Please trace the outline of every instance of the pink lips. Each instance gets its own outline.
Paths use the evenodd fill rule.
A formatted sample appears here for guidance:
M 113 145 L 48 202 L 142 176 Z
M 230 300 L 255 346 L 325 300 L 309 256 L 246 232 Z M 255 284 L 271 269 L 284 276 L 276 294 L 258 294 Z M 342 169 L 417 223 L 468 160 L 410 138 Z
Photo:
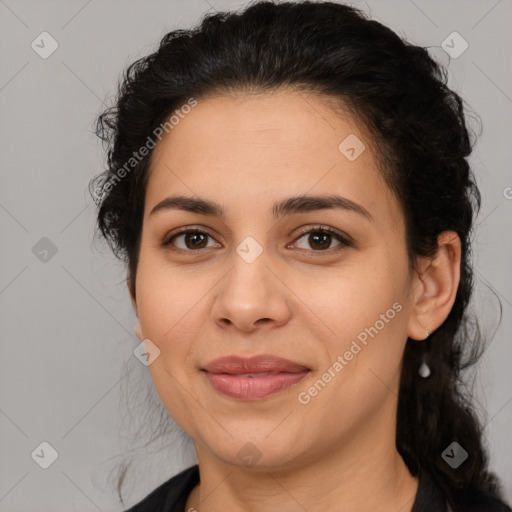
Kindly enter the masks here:
M 310 369 L 304 366 L 285 359 L 269 355 L 262 355 L 249 358 L 234 356 L 225 357 L 214 360 L 203 368 L 205 374 L 213 388 L 222 393 L 233 398 L 249 400 L 261 399 L 285 389 L 299 381 L 306 376 Z

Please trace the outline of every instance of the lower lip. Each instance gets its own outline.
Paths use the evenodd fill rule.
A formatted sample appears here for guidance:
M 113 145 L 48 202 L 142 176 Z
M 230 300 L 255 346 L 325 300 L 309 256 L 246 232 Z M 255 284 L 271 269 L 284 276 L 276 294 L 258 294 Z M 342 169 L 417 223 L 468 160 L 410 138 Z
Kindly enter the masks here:
M 247 377 L 241 377 L 237 375 L 225 374 L 216 374 L 204 371 L 205 374 L 213 388 L 219 392 L 230 397 L 247 400 L 254 400 L 261 399 L 279 392 L 289 387 L 303 379 L 310 372 L 308 371 L 293 373 L 281 373 L 261 376 Z

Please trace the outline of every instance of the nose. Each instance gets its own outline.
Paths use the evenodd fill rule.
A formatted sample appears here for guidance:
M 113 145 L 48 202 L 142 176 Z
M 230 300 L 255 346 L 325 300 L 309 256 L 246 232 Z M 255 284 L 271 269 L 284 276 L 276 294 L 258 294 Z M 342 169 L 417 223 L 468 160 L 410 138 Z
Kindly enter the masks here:
M 288 289 L 283 283 L 283 276 L 279 276 L 279 272 L 270 267 L 268 259 L 264 251 L 255 261 L 247 262 L 235 252 L 233 256 L 233 267 L 219 284 L 218 294 L 212 308 L 213 321 L 223 329 L 230 328 L 246 332 L 250 332 L 259 328 L 271 328 L 284 325 L 290 319 L 291 313 L 287 300 Z

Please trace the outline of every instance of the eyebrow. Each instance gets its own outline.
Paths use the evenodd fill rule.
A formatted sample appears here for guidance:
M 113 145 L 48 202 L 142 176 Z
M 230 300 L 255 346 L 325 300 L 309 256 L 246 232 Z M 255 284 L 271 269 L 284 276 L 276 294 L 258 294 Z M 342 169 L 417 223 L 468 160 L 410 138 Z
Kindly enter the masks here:
M 373 218 L 367 209 L 361 205 L 346 198 L 336 195 L 328 195 L 316 196 L 302 195 L 304 196 L 292 197 L 274 203 L 272 210 L 272 215 L 276 219 L 289 215 L 313 211 L 332 209 L 340 209 L 346 211 L 353 212 L 362 216 L 373 222 Z M 171 210 L 180 210 L 210 216 L 217 216 L 224 219 L 226 216 L 223 207 L 218 203 L 200 198 L 179 195 L 165 198 L 152 208 L 150 215 L 154 215 L 159 212 Z

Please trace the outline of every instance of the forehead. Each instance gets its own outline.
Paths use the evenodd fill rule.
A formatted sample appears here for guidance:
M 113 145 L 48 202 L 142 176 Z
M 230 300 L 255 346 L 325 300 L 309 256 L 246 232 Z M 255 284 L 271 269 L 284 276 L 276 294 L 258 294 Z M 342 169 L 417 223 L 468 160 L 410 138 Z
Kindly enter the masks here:
M 361 204 L 378 215 L 399 216 L 397 205 L 378 169 L 379 163 L 374 150 L 374 143 L 362 124 L 352 117 L 340 102 L 337 109 L 331 99 L 316 93 L 295 91 L 281 91 L 267 94 L 229 94 L 198 99 L 197 104 L 172 127 L 154 149 L 147 192 L 146 212 L 168 194 L 183 194 L 214 198 L 227 205 L 227 213 L 232 205 L 234 215 L 242 206 L 245 211 L 264 207 L 263 202 L 272 203 L 280 198 L 311 193 L 317 194 L 337 193 Z M 353 153 L 345 152 L 351 145 L 360 155 L 353 159 Z
M 223 148 L 231 147 L 230 153 L 222 155 L 227 159 L 231 156 L 236 157 L 241 151 L 245 153 L 252 149 L 259 155 L 258 147 L 279 147 L 281 151 L 308 154 L 316 150 L 328 150 L 331 155 L 339 155 L 340 138 L 355 133 L 368 144 L 372 143 L 369 136 L 363 133 L 364 127 L 343 108 L 343 103 L 318 93 L 294 90 L 282 90 L 267 93 L 236 93 L 207 97 L 197 100 L 197 105 L 179 118 L 173 116 L 176 123 L 164 137 L 163 141 L 157 145 L 156 154 L 164 152 L 173 142 L 184 150 L 202 149 L 201 154 L 194 155 L 198 158 L 216 145 Z

